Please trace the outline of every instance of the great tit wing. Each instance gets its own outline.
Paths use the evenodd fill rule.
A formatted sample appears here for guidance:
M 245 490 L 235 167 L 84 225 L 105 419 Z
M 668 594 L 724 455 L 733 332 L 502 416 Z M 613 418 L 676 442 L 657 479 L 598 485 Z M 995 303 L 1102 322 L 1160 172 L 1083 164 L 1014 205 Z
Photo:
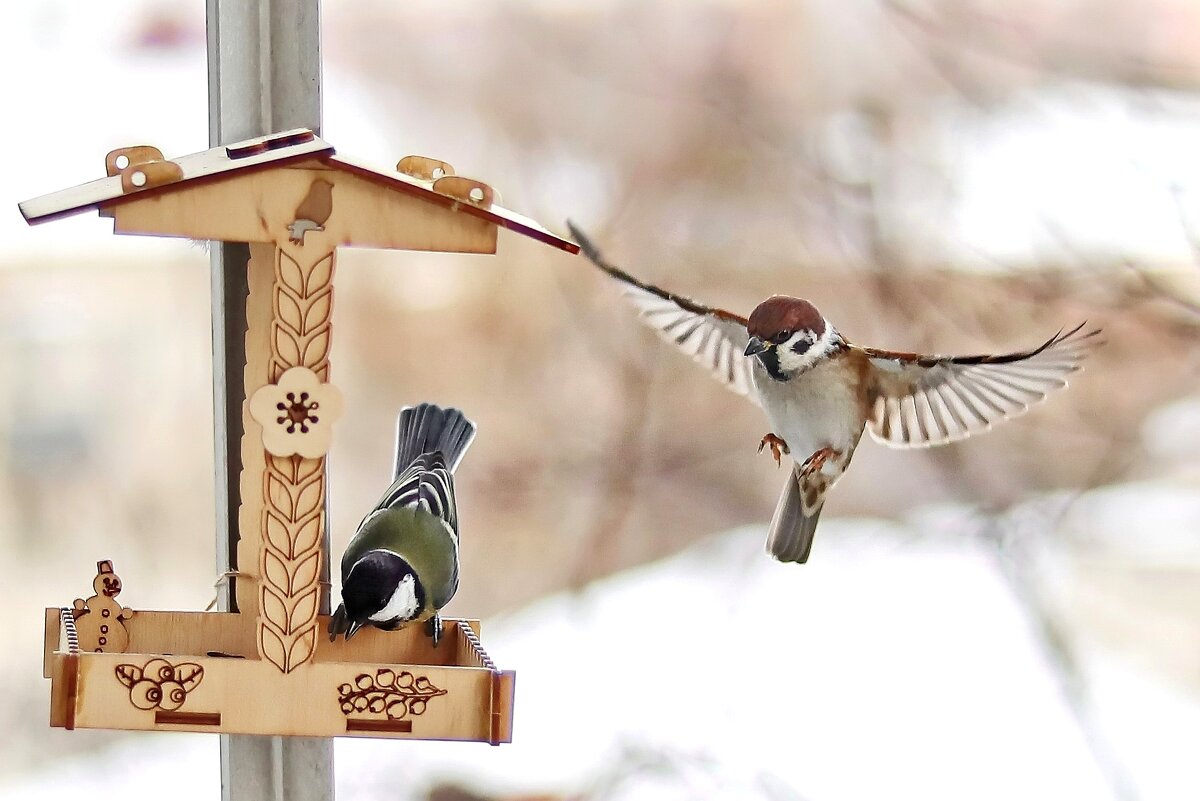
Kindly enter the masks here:
M 445 464 L 442 454 L 439 452 L 432 455 L 436 463 L 421 474 L 418 497 L 418 504 L 426 511 L 444 520 L 457 538 L 457 513 L 452 474 Z
M 1006 354 L 947 357 L 861 348 L 871 363 L 868 428 L 874 440 L 895 448 L 930 447 L 960 440 L 987 429 L 999 421 L 1018 417 L 1054 390 L 1067 386 L 1067 375 L 1080 369 L 1082 361 L 1099 343 L 1100 329 L 1084 332 L 1085 322 L 1067 332 L 1061 331 L 1036 348 Z
M 442 519 L 457 533 L 457 515 L 452 476 L 440 451 L 420 455 L 399 474 L 371 513 L 384 509 L 418 507 Z
M 757 402 L 751 378 L 751 360 L 744 355 L 749 339 L 746 319 L 729 311 L 707 306 L 642 281 L 606 261 L 596 247 L 582 231 L 569 221 L 568 226 L 583 255 L 598 268 L 622 284 L 627 295 L 638 309 L 644 322 L 665 340 L 672 343 L 735 392 Z

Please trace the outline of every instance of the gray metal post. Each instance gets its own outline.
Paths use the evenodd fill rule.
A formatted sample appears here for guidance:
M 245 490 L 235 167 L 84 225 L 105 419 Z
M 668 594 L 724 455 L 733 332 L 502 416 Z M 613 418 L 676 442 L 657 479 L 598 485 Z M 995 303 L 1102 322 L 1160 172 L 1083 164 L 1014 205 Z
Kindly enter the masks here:
M 319 0 L 207 0 L 210 147 L 292 128 L 305 127 L 321 132 L 321 74 Z M 213 242 L 211 251 L 217 537 L 217 570 L 222 573 L 237 569 L 240 450 L 245 352 L 248 248 L 245 244 Z M 221 735 L 222 801 L 325 801 L 333 798 L 333 740 L 318 738 Z M 219 609 L 236 610 L 233 581 L 224 584 L 219 595 Z M 328 614 L 327 596 L 320 611 Z

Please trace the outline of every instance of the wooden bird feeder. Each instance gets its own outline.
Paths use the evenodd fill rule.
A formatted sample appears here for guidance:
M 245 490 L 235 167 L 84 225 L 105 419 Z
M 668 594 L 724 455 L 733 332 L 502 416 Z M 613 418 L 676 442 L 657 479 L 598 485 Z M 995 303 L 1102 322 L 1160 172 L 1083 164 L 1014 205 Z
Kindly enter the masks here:
M 249 243 L 246 353 L 236 594 L 237 612 L 164 612 L 127 609 L 115 600 L 123 587 L 110 562 L 99 562 L 93 596 L 70 607 L 45 609 L 45 676 L 51 680 L 51 726 L 312 736 L 361 736 L 511 742 L 514 672 L 498 670 L 480 643 L 478 621 L 446 620 L 436 649 L 419 625 L 393 633 L 364 628 L 352 641 L 329 642 L 323 634 L 329 618 L 321 614 L 327 487 L 325 459 L 342 396 L 330 382 L 330 348 L 336 249 L 339 245 L 450 252 L 495 253 L 499 226 L 572 253 L 577 246 L 497 204 L 491 186 L 456 175 L 447 163 L 413 155 L 400 160 L 395 171 L 380 171 L 346 159 L 310 131 L 300 128 L 166 161 L 158 148 L 139 146 L 114 150 L 105 159 L 107 177 L 19 204 L 29 224 L 95 209 L 114 220 L 115 232 Z

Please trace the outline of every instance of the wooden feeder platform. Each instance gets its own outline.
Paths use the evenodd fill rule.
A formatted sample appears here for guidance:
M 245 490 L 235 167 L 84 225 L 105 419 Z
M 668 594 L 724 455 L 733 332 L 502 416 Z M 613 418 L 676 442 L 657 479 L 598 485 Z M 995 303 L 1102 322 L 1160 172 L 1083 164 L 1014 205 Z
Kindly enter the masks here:
M 129 640 L 125 652 L 111 653 L 81 645 L 74 609 L 46 608 L 44 676 L 51 680 L 51 725 L 56 727 L 208 732 L 265 735 L 283 733 L 318 737 L 353 736 L 479 741 L 497 744 L 511 742 L 515 673 L 498 669 L 480 643 L 478 620 L 444 619 L 443 639 L 435 649 L 421 626 L 390 633 L 364 628 L 350 642 L 319 640 L 314 658 L 287 675 L 279 672 L 271 663 L 257 658 L 253 628 L 237 613 L 137 611 L 123 622 Z M 329 618 L 319 617 L 322 628 Z

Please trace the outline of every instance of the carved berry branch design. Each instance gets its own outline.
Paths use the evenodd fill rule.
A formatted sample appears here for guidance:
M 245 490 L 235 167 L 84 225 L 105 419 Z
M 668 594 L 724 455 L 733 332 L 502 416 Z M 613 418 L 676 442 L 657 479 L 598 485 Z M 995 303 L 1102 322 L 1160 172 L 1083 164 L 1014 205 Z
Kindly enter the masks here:
M 145 710 L 156 709 L 171 711 L 179 709 L 185 701 L 187 696 L 203 679 L 204 671 L 200 665 L 192 663 L 173 664 L 162 658 L 152 658 L 142 666 L 131 664 L 119 664 L 114 668 L 116 679 L 130 691 L 130 701 L 136 708 Z
M 379 669 L 374 676 L 365 673 L 357 675 L 352 683 L 345 683 L 339 686 L 339 701 L 343 714 L 349 716 L 355 713 L 385 714 L 388 719 L 398 720 L 423 714 L 432 698 L 447 694 L 447 691 L 436 687 L 424 676 L 416 676 L 407 670 L 399 673 L 389 669 Z

